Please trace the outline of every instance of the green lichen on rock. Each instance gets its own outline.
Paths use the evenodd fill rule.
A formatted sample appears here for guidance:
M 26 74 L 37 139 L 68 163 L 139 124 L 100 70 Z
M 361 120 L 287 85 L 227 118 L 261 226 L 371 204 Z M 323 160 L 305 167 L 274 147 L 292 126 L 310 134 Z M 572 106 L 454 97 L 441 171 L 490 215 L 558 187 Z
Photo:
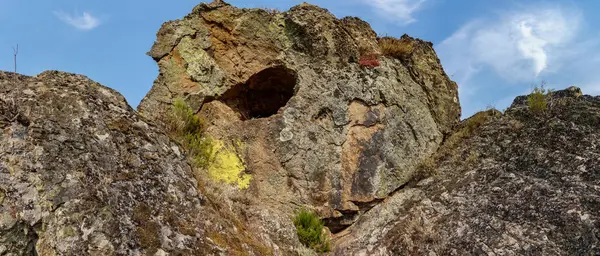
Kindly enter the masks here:
M 248 188 L 252 179 L 252 175 L 244 173 L 246 169 L 245 163 L 236 151 L 234 146 L 228 145 L 221 140 L 215 140 L 212 140 L 211 149 L 210 162 L 206 168 L 211 179 L 229 184 L 237 185 L 240 189 L 244 189 Z M 235 145 L 239 148 L 244 146 L 240 141 Z
M 11 102 L 0 100 L 0 119 L 6 121 L 0 133 L 0 253 L 6 255 L 156 255 L 216 255 L 217 246 L 205 237 L 194 235 L 218 228 L 224 233 L 234 233 L 231 225 L 203 206 L 204 195 L 200 193 L 191 168 L 182 154 L 179 146 L 155 126 L 147 123 L 134 112 L 121 95 L 82 76 L 53 71 L 48 71 L 34 77 L 16 76 L 11 73 L 0 72 L 0 94 Z M 184 124 L 194 124 L 180 128 L 191 132 L 199 129 L 200 119 L 190 117 Z M 177 223 L 168 218 L 171 210 L 177 213 Z M 193 228 L 193 232 L 182 229 L 180 223 Z M 170 239 L 178 238 L 178 245 L 169 244 Z M 12 113 L 19 113 L 20 120 Z
M 292 255 L 290 236 L 281 234 L 280 229 L 293 233 L 293 225 L 278 220 L 274 224 L 273 214 L 257 214 L 267 209 L 284 216 L 297 204 L 324 206 L 319 212 L 330 227 L 341 221 L 344 227 L 356 220 L 362 210 L 367 209 L 408 182 L 420 160 L 433 154 L 460 118 L 457 86 L 444 72 L 431 44 L 408 36 L 393 41 L 402 43 L 395 52 L 403 60 L 382 56 L 377 70 L 366 70 L 358 63 L 361 52 L 381 54 L 377 35 L 367 23 L 357 18 L 339 19 L 325 9 L 306 3 L 298 5 L 283 13 L 274 13 L 256 9 L 238 9 L 219 0 L 208 4 L 201 4 L 183 19 L 165 24 L 158 33 L 152 56 L 158 63 L 160 74 L 153 88 L 139 105 L 140 112 L 150 120 L 161 122 L 161 113 L 168 112 L 175 98 L 184 98 L 195 114 L 211 121 L 205 135 L 191 135 L 186 141 L 194 141 L 205 154 L 201 154 L 195 178 L 208 187 L 222 182 L 227 192 L 218 191 L 214 201 L 232 202 L 241 198 L 243 210 L 256 216 L 255 228 L 267 231 L 260 233 L 261 238 L 270 238 L 281 250 L 281 255 Z M 255 118 L 246 117 L 247 109 L 258 109 L 263 106 L 278 105 L 268 114 Z M 287 80 L 279 84 L 279 73 L 272 70 L 290 70 L 293 74 L 292 93 L 288 95 Z M 228 189 L 234 186 L 246 189 L 253 180 L 252 194 Z M 365 107 L 354 113 L 350 106 L 353 101 L 361 101 Z M 249 150 L 239 150 L 233 141 L 241 139 Z M 187 26 L 195 32 L 189 32 L 181 26 Z M 284 104 L 273 104 L 285 99 Z
M 213 58 L 203 49 L 204 46 L 197 40 L 193 39 L 190 37 L 183 37 L 177 48 L 180 56 L 185 62 L 186 71 L 193 81 L 203 84 L 209 83 L 218 85 L 223 83 L 224 75 Z

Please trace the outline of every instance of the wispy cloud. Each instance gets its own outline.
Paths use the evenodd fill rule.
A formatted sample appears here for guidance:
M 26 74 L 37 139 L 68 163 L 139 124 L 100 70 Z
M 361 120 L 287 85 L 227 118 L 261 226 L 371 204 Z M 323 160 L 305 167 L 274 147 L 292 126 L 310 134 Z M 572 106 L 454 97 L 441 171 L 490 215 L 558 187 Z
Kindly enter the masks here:
M 422 8 L 423 4 L 426 0 L 363 0 L 366 4 L 370 5 L 386 15 L 386 17 L 390 17 L 401 22 L 405 25 L 417 21 L 413 16 L 413 14 Z
M 463 79 L 467 79 L 474 74 L 468 71 L 484 66 L 488 66 L 501 76 L 511 81 L 527 81 L 538 76 L 544 71 L 548 71 L 552 64 L 560 65 L 559 58 L 563 49 L 574 41 L 580 27 L 581 15 L 577 12 L 567 10 L 563 8 L 552 8 L 544 9 L 536 8 L 535 10 L 506 13 L 492 20 L 476 20 L 464 26 L 450 37 L 442 42 L 437 48 L 443 60 L 448 63 L 446 67 L 451 72 L 461 73 Z
M 558 5 L 539 5 L 535 6 L 521 6 L 517 9 L 472 20 L 461 27 L 449 37 L 435 47 L 445 70 L 459 85 L 459 92 L 466 116 L 482 109 L 482 105 L 492 103 L 503 109 L 514 96 L 530 90 L 532 85 L 544 79 L 551 83 L 553 88 L 561 88 L 577 83 L 591 92 L 599 84 L 600 76 L 590 77 L 589 67 L 597 66 L 592 63 L 594 52 L 598 50 L 598 34 L 589 33 L 580 10 Z M 511 93 L 504 99 L 497 98 L 503 93 Z M 502 85 L 516 85 L 503 88 Z
M 62 12 L 53 12 L 57 17 L 64 22 L 78 29 L 83 30 L 92 30 L 100 25 L 100 20 L 88 12 L 84 12 L 80 15 L 76 14 L 74 15 Z

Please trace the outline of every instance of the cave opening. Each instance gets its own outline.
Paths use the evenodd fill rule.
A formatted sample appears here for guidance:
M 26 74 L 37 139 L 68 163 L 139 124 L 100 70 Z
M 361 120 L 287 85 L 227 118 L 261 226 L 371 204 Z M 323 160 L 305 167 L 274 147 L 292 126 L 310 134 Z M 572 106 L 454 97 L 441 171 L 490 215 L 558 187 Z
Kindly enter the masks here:
M 251 76 L 246 83 L 241 83 L 236 85 L 223 94 L 218 100 L 226 104 L 240 114 L 242 120 L 265 118 L 277 114 L 280 109 L 285 106 L 295 93 L 295 86 L 297 82 L 297 78 L 296 74 L 293 70 L 280 66 L 265 69 Z

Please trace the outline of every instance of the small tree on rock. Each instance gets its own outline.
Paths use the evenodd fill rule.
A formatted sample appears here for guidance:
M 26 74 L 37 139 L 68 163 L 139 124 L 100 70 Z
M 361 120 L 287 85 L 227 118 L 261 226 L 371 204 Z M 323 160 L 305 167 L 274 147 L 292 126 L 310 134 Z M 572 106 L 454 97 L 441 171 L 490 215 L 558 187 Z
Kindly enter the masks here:
M 527 103 L 531 112 L 535 114 L 540 114 L 546 111 L 548 106 L 548 99 L 547 101 L 548 96 L 551 96 L 551 90 L 545 89 L 546 83 L 544 80 L 539 86 L 535 86 L 532 91 L 527 98 Z

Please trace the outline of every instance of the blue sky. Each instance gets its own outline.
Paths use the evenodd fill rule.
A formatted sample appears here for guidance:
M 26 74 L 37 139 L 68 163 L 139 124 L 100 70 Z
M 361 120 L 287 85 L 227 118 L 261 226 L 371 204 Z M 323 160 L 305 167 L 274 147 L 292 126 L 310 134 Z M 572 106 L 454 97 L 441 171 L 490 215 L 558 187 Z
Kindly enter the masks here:
M 545 79 L 550 88 L 560 89 L 573 85 L 581 87 L 586 94 L 600 95 L 600 16 L 595 14 L 600 8 L 600 1 L 572 1 L 460 0 L 313 0 L 312 3 L 328 9 L 338 17 L 357 16 L 369 22 L 379 35 L 400 36 L 405 33 L 432 42 L 447 73 L 458 83 L 464 118 L 489 106 L 505 109 L 515 96 L 528 93 L 533 85 Z M 18 73 L 33 75 L 51 69 L 83 74 L 124 94 L 130 104 L 135 107 L 148 91 L 157 75 L 157 66 L 151 58 L 145 55 L 155 40 L 155 34 L 163 22 L 182 17 L 201 1 L 114 0 L 94 1 L 68 0 L 0 0 L 0 70 L 13 70 L 12 47 L 19 43 Z M 241 7 L 271 7 L 283 10 L 302 2 L 293 0 L 229 0 L 231 4 Z

